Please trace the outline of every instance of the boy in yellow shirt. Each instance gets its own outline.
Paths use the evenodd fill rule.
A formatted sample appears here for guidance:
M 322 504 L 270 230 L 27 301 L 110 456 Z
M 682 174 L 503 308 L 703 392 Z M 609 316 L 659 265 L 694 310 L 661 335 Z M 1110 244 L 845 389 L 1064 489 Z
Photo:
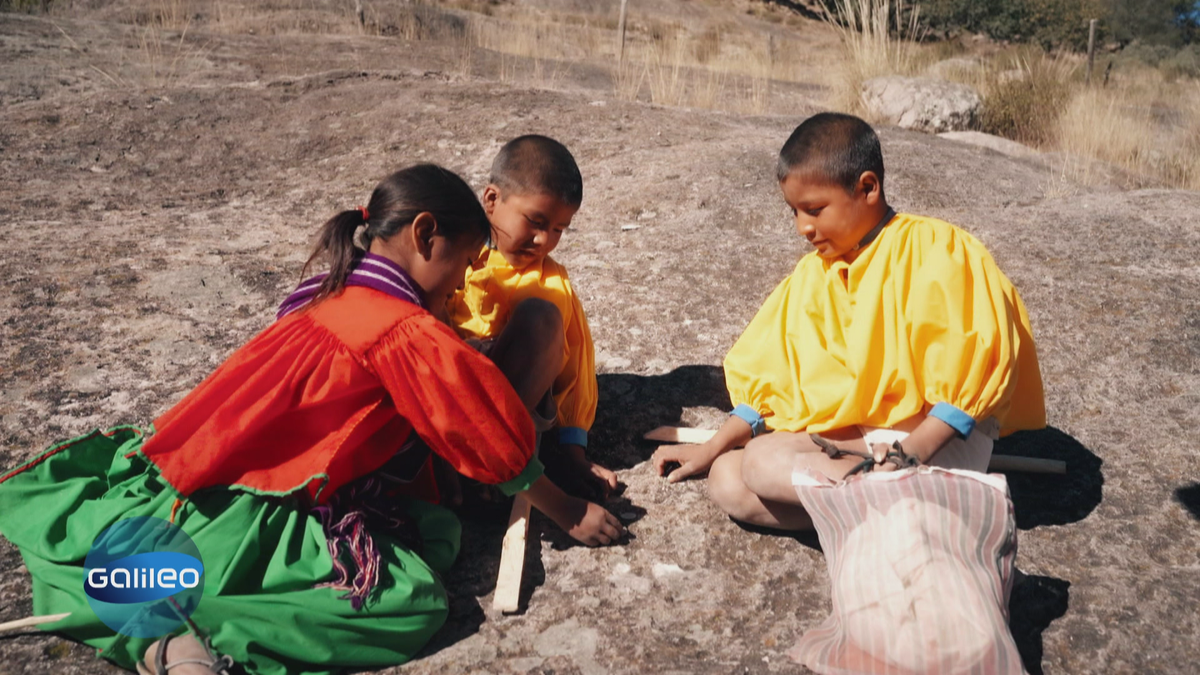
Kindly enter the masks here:
M 593 345 L 584 311 L 569 282 L 566 268 L 549 257 L 582 204 L 582 177 L 573 156 L 561 143 L 544 136 L 528 135 L 511 140 L 497 153 L 482 200 L 493 229 L 492 239 L 467 270 L 464 284 L 446 303 L 450 322 L 464 338 L 479 344 L 519 390 L 549 392 L 541 402 L 527 402 L 542 430 L 556 423 L 559 446 L 573 470 L 606 493 L 617 488 L 617 474 L 587 459 L 588 432 L 594 421 L 598 397 Z
M 858 456 L 831 457 L 809 434 L 817 434 L 841 448 L 865 455 L 877 471 L 897 468 L 886 456 L 898 441 L 903 452 L 925 464 L 979 471 L 987 470 L 993 442 L 1001 433 L 1045 427 L 1044 395 L 1029 319 L 1018 294 L 981 243 L 970 234 L 941 220 L 893 212 L 885 200 L 882 152 L 876 134 L 864 121 L 849 115 L 822 112 L 799 125 L 780 151 L 777 176 L 799 232 L 816 250 L 802 257 L 792 274 L 775 289 L 723 361 L 734 411 L 715 436 L 703 445 L 662 447 L 652 459 L 661 474 L 671 461 L 681 465 L 667 476 L 672 483 L 708 469 L 710 497 L 727 513 L 740 521 L 794 531 L 813 527 L 792 486 L 792 472 L 812 468 L 837 481 L 865 460 Z

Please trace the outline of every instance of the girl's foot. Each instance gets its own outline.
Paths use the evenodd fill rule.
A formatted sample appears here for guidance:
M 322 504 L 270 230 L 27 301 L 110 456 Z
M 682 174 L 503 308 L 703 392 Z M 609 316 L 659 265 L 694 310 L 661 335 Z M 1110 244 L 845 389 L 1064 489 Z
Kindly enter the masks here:
M 137 664 L 137 670 L 140 675 L 202 675 L 227 674 L 231 672 L 232 660 L 228 657 L 218 657 L 192 634 L 178 636 L 168 636 L 151 644 L 147 650 L 142 661 Z

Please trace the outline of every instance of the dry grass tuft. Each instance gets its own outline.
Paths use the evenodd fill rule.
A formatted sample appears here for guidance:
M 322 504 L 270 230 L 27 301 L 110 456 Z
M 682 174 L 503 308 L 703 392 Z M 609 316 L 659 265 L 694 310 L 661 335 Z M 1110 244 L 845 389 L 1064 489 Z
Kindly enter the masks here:
M 838 32 L 843 52 L 842 74 L 834 88 L 834 107 L 854 112 L 862 112 L 861 92 L 863 83 L 873 78 L 888 75 L 910 75 L 916 72 L 921 64 L 918 44 L 924 35 L 919 19 L 919 7 L 908 8 L 903 0 L 858 0 L 833 0 L 833 10 L 826 10 L 826 19 Z M 894 34 L 891 28 L 894 25 L 899 28 Z
M 1105 88 L 1080 89 L 1067 105 L 1058 123 L 1056 146 L 1071 155 L 1098 159 L 1131 172 L 1147 176 L 1166 185 L 1200 190 L 1200 81 L 1172 82 L 1160 81 Z M 1077 178 L 1085 183 L 1096 179 L 1089 167 L 1076 168 Z
M 1035 146 L 1044 146 L 1055 138 L 1058 130 L 1058 121 L 1072 95 L 1072 80 L 1079 64 L 1068 56 L 1018 55 L 1005 65 L 994 66 L 983 71 L 984 83 L 982 87 L 983 107 L 980 124 L 983 131 Z

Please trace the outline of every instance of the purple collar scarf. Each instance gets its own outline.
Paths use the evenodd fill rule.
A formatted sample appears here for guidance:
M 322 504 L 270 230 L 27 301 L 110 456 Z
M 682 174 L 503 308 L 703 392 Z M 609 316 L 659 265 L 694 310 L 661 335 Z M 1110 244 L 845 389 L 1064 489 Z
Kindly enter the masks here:
M 405 270 L 389 259 L 367 252 L 361 252 L 356 257 L 346 282 L 346 286 L 364 286 L 414 304 L 422 308 L 426 308 L 419 286 Z M 277 320 L 302 308 L 312 301 L 328 273 L 324 272 L 304 281 L 283 301 L 277 312 Z

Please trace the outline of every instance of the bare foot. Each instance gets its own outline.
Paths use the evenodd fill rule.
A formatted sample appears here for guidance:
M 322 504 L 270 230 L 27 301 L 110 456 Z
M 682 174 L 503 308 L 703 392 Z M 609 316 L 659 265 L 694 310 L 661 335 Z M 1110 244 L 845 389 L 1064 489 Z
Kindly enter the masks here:
M 142 662 L 137 664 L 137 669 L 140 675 L 168 675 L 168 670 L 171 675 L 211 675 L 215 672 L 228 672 L 223 669 L 218 671 L 205 664 L 212 664 L 219 661 L 191 634 L 169 638 L 164 661 L 159 660 L 159 649 L 165 639 L 157 641 L 149 645 Z M 160 668 L 164 662 L 167 668 Z

